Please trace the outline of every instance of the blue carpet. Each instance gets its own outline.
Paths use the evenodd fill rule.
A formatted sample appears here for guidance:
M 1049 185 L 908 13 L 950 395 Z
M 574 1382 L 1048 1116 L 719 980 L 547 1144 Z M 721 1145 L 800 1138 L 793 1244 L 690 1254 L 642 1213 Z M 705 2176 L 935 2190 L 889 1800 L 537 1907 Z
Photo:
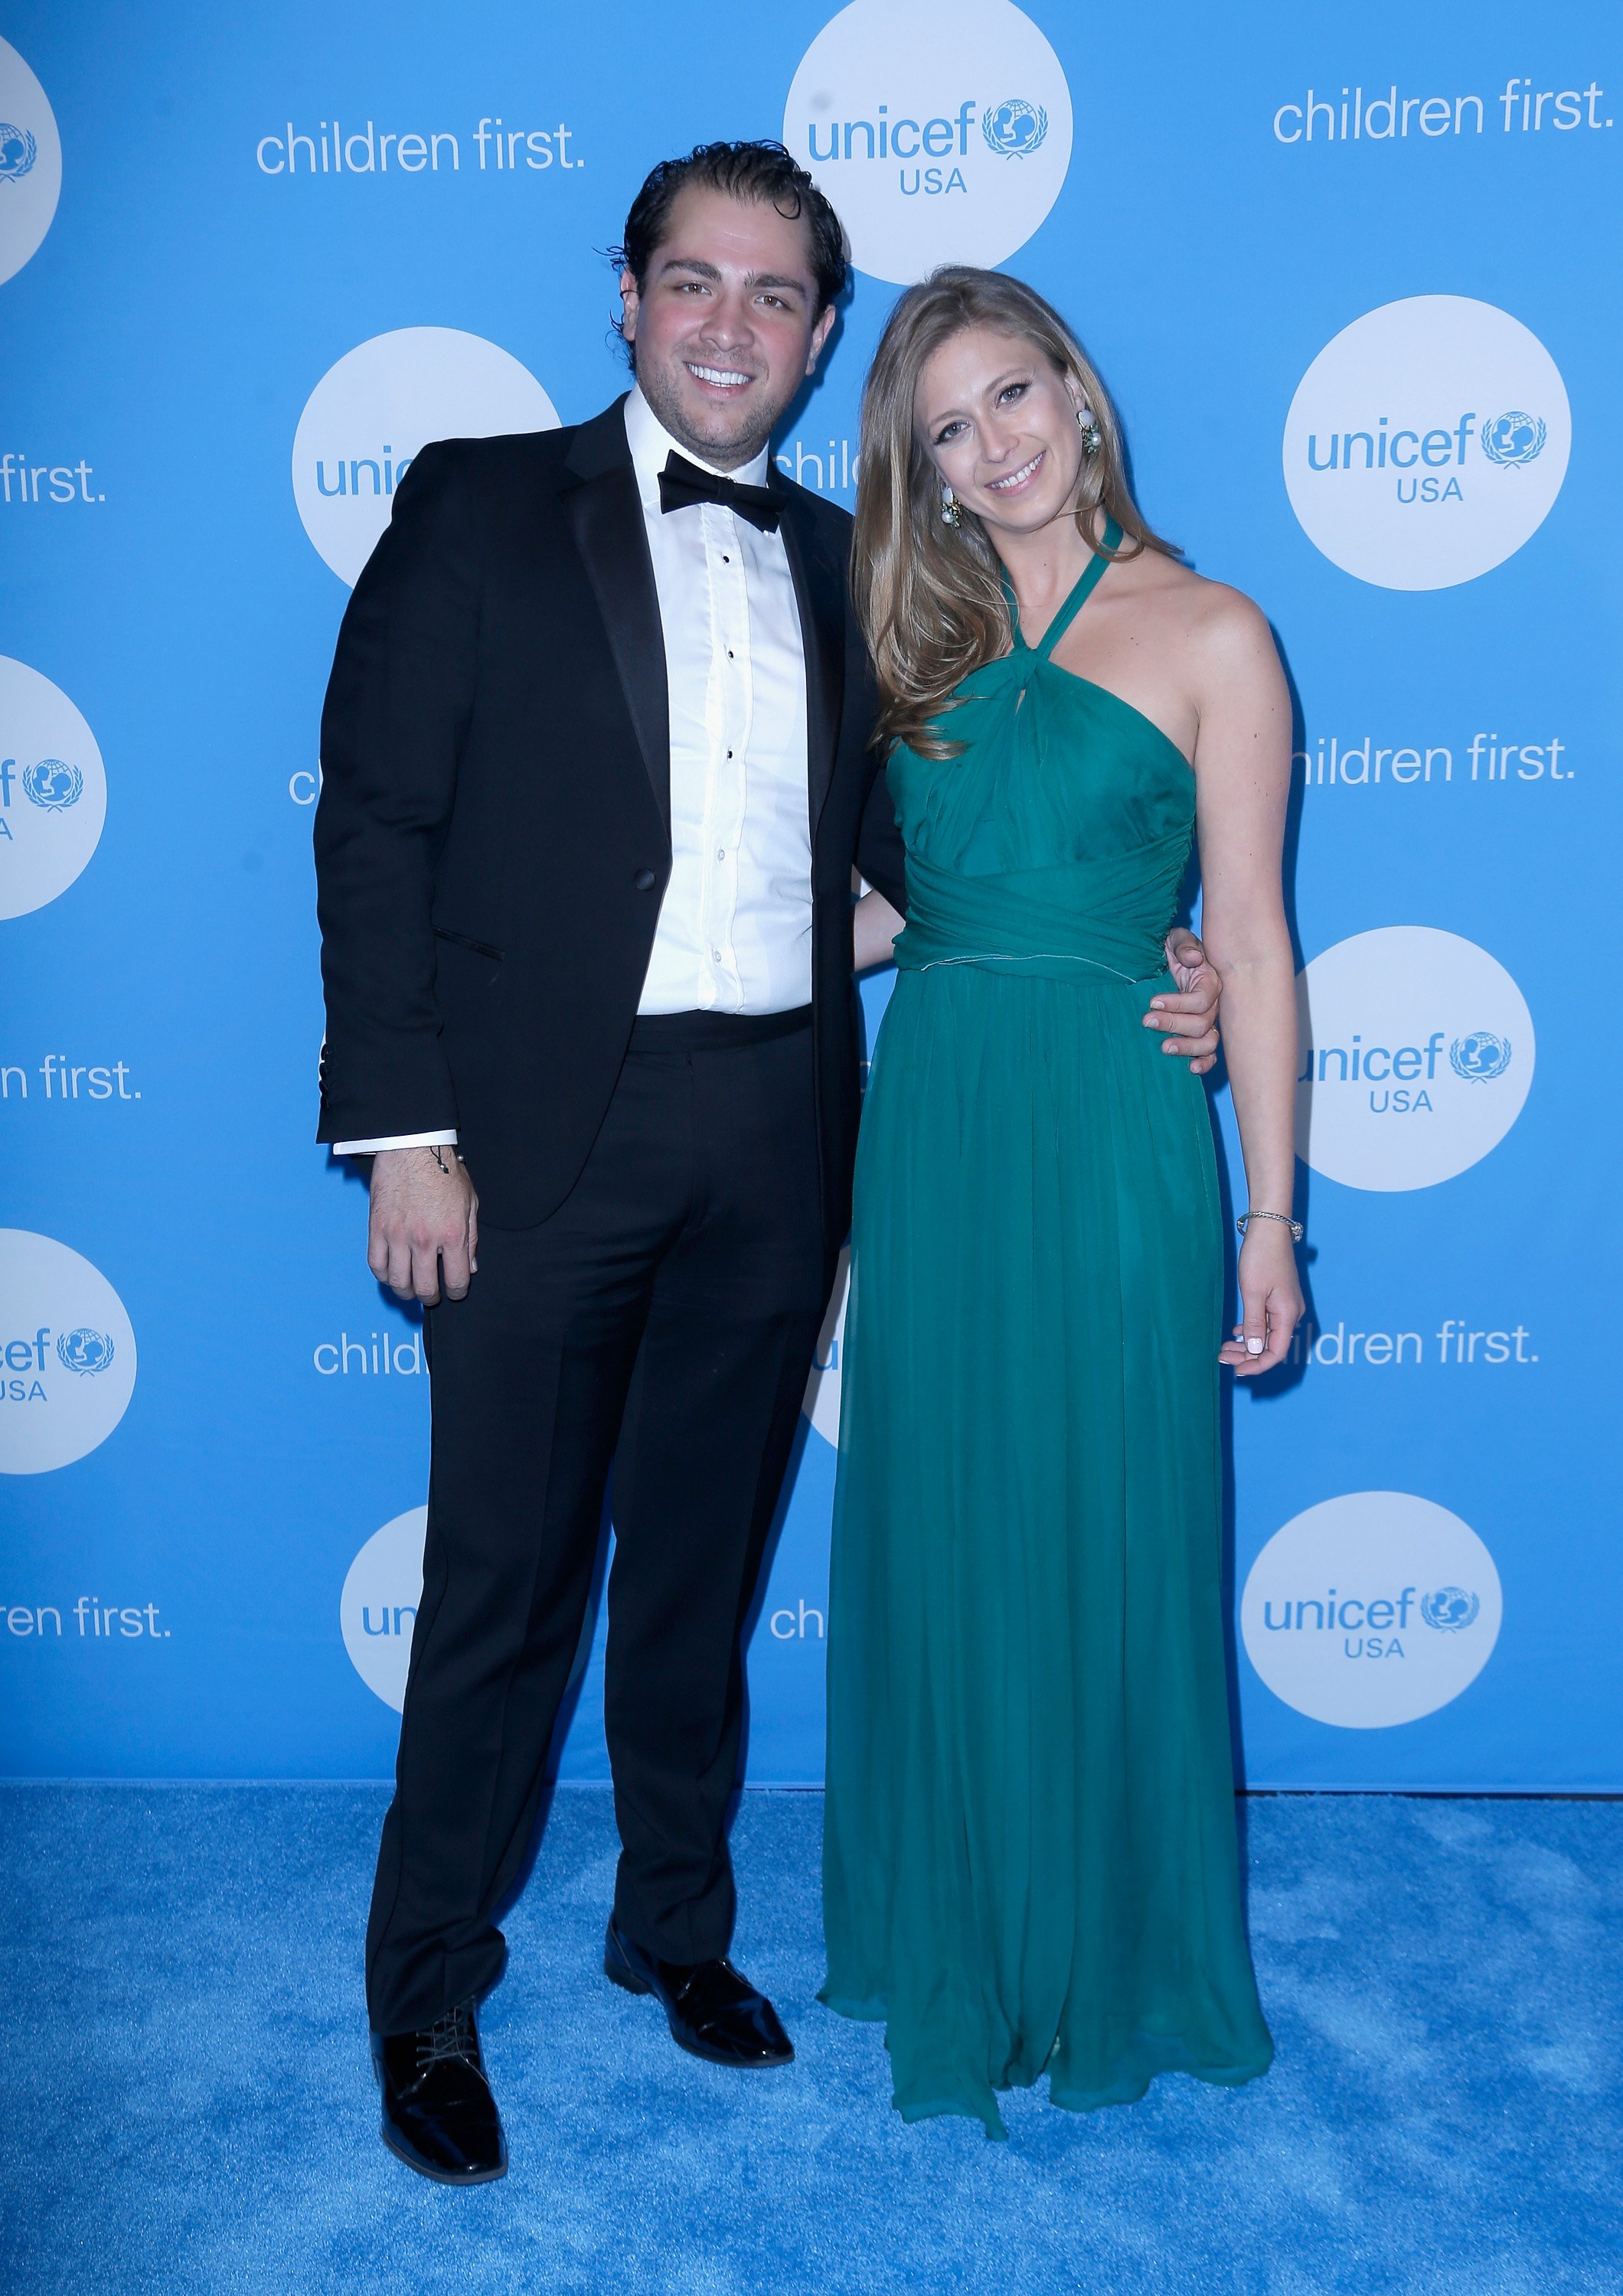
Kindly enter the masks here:
M 1009 2099 L 1007 2147 L 959 2120 L 905 2128 L 890 2108 L 880 2033 L 819 2008 L 818 1796 L 749 1794 L 735 1833 L 743 1906 L 737 1955 L 779 2000 L 801 2051 L 787 2073 L 732 2077 L 679 2054 L 652 2005 L 613 1990 L 596 1972 L 614 1855 L 610 1806 L 601 1792 L 560 1792 L 528 1893 L 508 1923 L 513 1967 L 483 2020 L 515 2165 L 506 2183 L 461 2194 L 428 2186 L 383 2153 L 362 2033 L 356 1964 L 383 1792 L 370 1787 L 47 1786 L 0 1791 L 0 1908 L 11 1964 L 0 2094 L 0 2283 L 7 2292 L 154 2292 L 154 2296 L 313 2296 L 322 2291 L 763 2296 L 763 2292 L 1078 2292 L 1078 2296 L 1545 2295 L 1623 2288 L 1623 1805 L 1292 1798 L 1247 1803 L 1252 1937 L 1280 2057 L 1270 2078 L 1237 2093 L 1165 2079 L 1141 2104 L 1077 2119 L 1026 2093 Z

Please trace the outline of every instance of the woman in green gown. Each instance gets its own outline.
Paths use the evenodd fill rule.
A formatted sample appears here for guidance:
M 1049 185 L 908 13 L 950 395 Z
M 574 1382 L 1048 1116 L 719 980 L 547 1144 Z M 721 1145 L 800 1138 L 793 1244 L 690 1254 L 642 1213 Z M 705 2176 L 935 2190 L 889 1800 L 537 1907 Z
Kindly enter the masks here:
M 1273 2054 L 1250 1966 L 1239 1882 L 1221 1596 L 1219 1363 L 1249 1376 L 1281 1361 L 1301 1309 L 1291 1234 L 1294 972 L 1280 887 L 1291 712 L 1268 627 L 1250 603 L 1188 570 L 1136 511 L 1111 407 L 1079 344 L 1041 297 L 1001 275 L 952 267 L 902 296 L 867 385 L 853 578 L 883 699 L 880 733 L 908 857 L 909 911 L 861 1128 L 831 1593 L 825 1890 L 829 2005 L 886 2024 L 897 2105 L 907 2119 L 957 2112 L 1002 2135 L 995 2092 L 1048 2075 L 1051 2102 L 1077 2110 L 1134 2099 L 1167 2070 L 1232 2086 L 1264 2072 Z M 1223 981 L 1223 1020 L 1251 1210 L 1239 1265 L 1242 1322 L 1219 1348 L 1224 1264 L 1211 1126 L 1202 1086 L 1153 1027 L 1166 933 L 1198 830 L 1206 946 Z M 888 955 L 902 919 L 874 894 L 858 908 L 858 964 Z

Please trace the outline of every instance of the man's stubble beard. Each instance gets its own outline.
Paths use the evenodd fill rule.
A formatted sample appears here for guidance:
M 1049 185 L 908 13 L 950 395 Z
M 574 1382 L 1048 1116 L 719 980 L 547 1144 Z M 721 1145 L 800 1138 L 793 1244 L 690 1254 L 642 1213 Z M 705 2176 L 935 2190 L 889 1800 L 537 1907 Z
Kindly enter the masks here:
M 719 468 L 733 469 L 753 461 L 765 447 L 788 403 L 767 408 L 762 401 L 753 406 L 748 431 L 709 439 L 693 430 L 679 390 L 658 365 L 634 369 L 638 388 L 663 427 L 695 456 Z

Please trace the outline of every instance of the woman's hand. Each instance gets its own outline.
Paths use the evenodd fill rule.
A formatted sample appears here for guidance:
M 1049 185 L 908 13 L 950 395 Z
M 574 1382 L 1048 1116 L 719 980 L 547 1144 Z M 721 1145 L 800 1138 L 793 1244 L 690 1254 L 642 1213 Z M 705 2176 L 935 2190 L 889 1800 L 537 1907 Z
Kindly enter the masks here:
M 1239 1284 L 1243 1321 L 1235 1326 L 1235 1336 L 1221 1347 L 1220 1360 L 1241 1378 L 1270 1370 L 1283 1361 L 1305 1308 L 1289 1229 L 1280 1221 L 1255 1219 L 1248 1226 L 1240 1252 Z

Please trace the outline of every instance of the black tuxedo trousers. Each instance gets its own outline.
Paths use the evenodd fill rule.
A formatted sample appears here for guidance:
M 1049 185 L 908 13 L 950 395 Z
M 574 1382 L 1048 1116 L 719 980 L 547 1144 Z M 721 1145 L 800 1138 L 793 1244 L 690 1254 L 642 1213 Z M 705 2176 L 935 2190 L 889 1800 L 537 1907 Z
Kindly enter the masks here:
M 735 1909 L 725 1820 L 737 1771 L 744 1700 L 742 1640 L 833 1274 L 821 1208 L 811 1013 L 761 1021 L 697 1015 L 638 1022 L 595 1145 L 566 1201 L 538 1226 L 483 1229 L 469 1294 L 427 1314 L 433 1435 L 427 1542 L 393 1803 L 385 1824 L 368 1934 L 368 2003 L 375 2030 L 412 2030 L 495 1982 L 505 1961 L 498 1916 L 521 1878 L 546 1780 L 549 1749 L 582 1631 L 611 1463 L 616 1553 L 609 1581 L 606 1719 L 621 1841 L 614 1911 L 629 1936 L 663 1958 L 686 1964 L 726 1953 Z

